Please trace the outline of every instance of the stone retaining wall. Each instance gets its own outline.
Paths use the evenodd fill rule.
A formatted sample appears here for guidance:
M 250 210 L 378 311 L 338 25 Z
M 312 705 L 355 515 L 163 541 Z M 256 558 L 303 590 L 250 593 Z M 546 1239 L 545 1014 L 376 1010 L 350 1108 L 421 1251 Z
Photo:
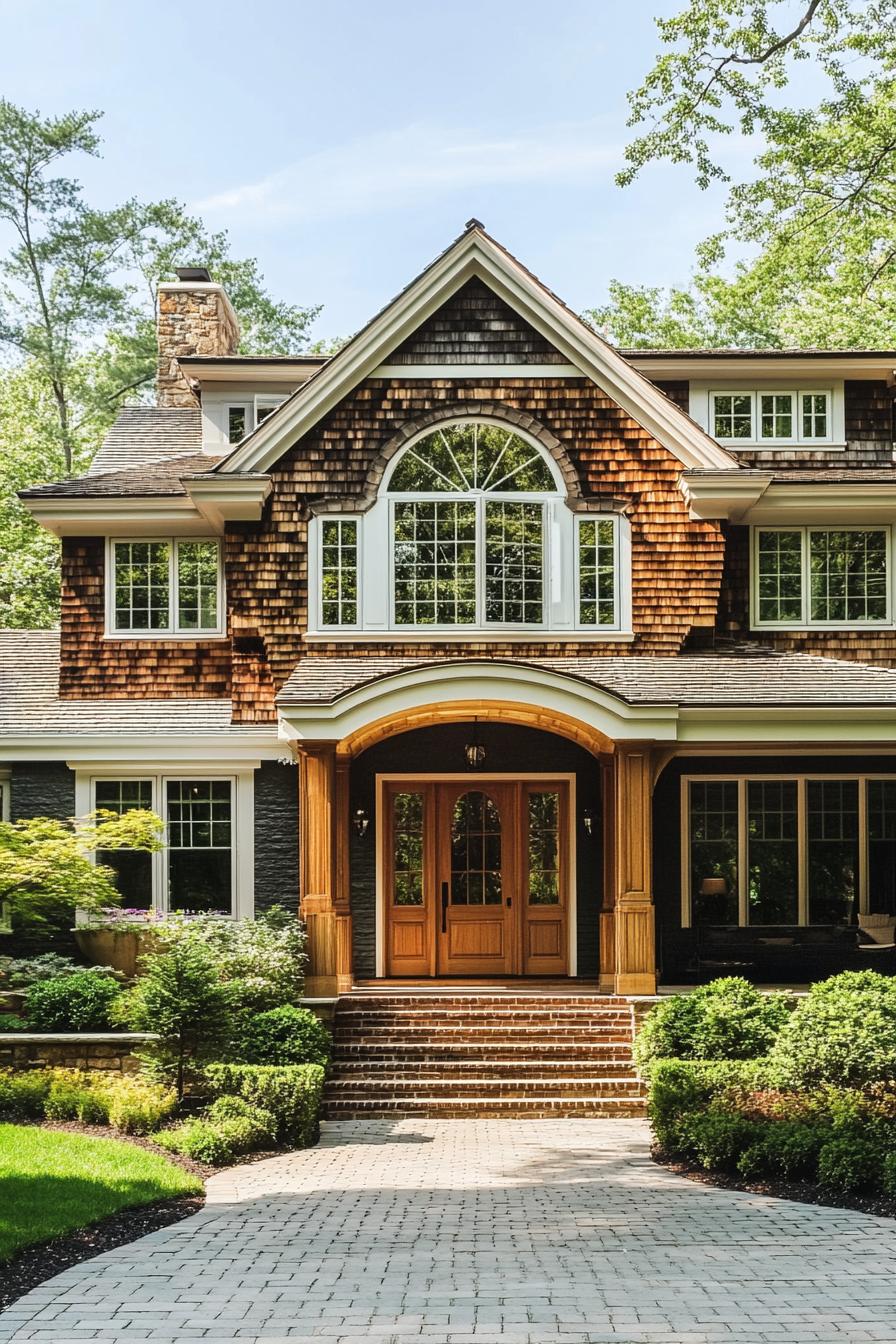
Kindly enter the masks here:
M 22 1071 L 44 1066 L 80 1069 L 93 1069 L 131 1073 L 140 1067 L 132 1050 L 155 1038 L 151 1033 L 82 1033 L 44 1034 L 17 1032 L 12 1033 L 0 1033 L 0 1068 L 11 1068 Z

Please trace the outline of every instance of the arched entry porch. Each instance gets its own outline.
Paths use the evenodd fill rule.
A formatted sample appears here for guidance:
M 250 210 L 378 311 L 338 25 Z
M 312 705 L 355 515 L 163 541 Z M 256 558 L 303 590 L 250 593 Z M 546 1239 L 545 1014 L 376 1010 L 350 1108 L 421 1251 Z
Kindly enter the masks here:
M 456 659 L 382 674 L 326 702 L 280 703 L 286 731 L 301 764 L 300 803 L 302 909 L 309 931 L 309 995 L 329 995 L 348 990 L 358 977 L 401 974 L 400 946 L 414 954 L 404 965 L 407 975 L 471 976 L 475 961 L 450 955 L 451 926 L 476 925 L 477 915 L 451 910 L 455 886 L 466 881 L 444 856 L 463 842 L 471 825 L 481 838 L 499 819 L 508 875 L 489 879 L 481 868 L 475 881 L 492 887 L 490 902 L 520 900 L 526 844 L 527 816 L 538 809 L 557 814 L 558 844 L 566 847 L 566 872 L 577 869 L 561 929 L 532 931 L 528 913 L 492 919 L 492 951 L 479 962 L 494 976 L 574 973 L 612 993 L 652 994 L 656 986 L 651 827 L 654 733 L 666 726 L 642 711 L 631 715 L 601 689 L 571 677 L 498 660 L 474 664 Z M 393 922 L 414 926 L 396 938 L 385 908 L 385 883 L 394 881 L 394 855 L 388 853 L 396 793 L 414 796 L 420 825 L 428 830 L 427 896 L 408 902 L 411 910 Z M 504 768 L 471 769 L 462 748 L 479 733 L 503 733 Z M 593 942 L 582 957 L 579 915 L 591 899 Z M 553 760 L 539 760 L 531 745 L 536 738 L 559 745 Z M 598 800 L 588 811 L 593 846 L 586 852 L 583 792 Z M 559 758 L 568 750 L 579 753 L 575 770 L 563 770 Z M 528 733 L 528 759 L 512 759 L 515 733 L 521 748 Z M 416 763 L 413 748 L 428 736 L 435 745 Z M 639 718 L 652 735 L 632 740 L 633 718 Z M 470 949 L 476 936 L 466 927 L 454 947 Z M 373 956 L 369 932 L 352 927 L 356 920 L 374 921 Z M 371 833 L 366 852 L 358 844 L 365 821 Z M 365 907 L 358 897 L 364 886 L 376 896 Z M 554 958 L 539 963 L 535 945 Z

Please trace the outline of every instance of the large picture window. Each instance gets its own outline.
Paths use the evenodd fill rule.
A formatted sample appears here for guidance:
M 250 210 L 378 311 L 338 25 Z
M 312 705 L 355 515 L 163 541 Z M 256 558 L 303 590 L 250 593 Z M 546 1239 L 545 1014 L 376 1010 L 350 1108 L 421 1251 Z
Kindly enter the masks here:
M 448 640 L 461 640 L 473 632 L 499 630 L 516 639 L 566 633 L 572 640 L 631 638 L 630 527 L 621 513 L 589 512 L 581 499 L 571 508 L 561 468 L 539 443 L 498 422 L 451 421 L 407 444 L 387 469 L 378 495 L 362 514 L 314 517 L 309 536 L 319 563 L 310 567 L 310 639 L 350 639 L 354 630 L 384 641 L 392 631 L 414 641 L 438 632 Z
M 108 626 L 110 633 L 144 636 L 154 635 L 220 633 L 222 611 L 220 549 L 218 541 L 213 539 L 114 540 L 109 543 Z
M 753 528 L 753 624 L 787 627 L 863 626 L 891 624 L 890 577 L 890 528 L 805 528 Z
M 853 923 L 857 912 L 896 913 L 896 779 L 861 777 L 688 778 L 683 781 L 682 923 L 769 926 L 821 925 L 842 927 Z

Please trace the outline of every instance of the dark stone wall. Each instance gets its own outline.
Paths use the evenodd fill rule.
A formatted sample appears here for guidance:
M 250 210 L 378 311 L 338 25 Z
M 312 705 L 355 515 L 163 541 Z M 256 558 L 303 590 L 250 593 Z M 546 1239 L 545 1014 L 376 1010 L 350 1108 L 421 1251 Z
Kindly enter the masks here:
M 254 785 L 255 847 L 254 857 L 255 903 L 256 913 L 277 905 L 294 912 L 298 910 L 299 890 L 299 847 L 298 770 L 295 765 L 281 765 L 275 762 L 265 762 L 255 773 Z
M 694 979 L 689 971 L 697 946 L 697 931 L 681 927 L 681 778 L 685 775 L 725 775 L 874 774 L 896 776 L 896 762 L 892 756 L 824 756 L 805 757 L 687 757 L 674 759 L 662 773 L 655 789 L 653 803 L 653 869 L 658 955 L 661 982 L 680 983 Z M 799 961 L 781 978 L 800 982 L 814 977 L 800 974 Z M 774 937 L 776 928 L 767 925 L 760 930 L 763 936 Z M 848 932 L 850 948 L 854 947 L 855 935 Z M 781 928 L 781 934 L 790 932 L 790 928 Z M 738 934 L 732 934 L 733 946 Z
M 595 978 L 599 968 L 599 912 L 602 896 L 602 842 L 599 823 L 590 838 L 579 821 L 585 808 L 590 808 L 598 820 L 601 816 L 599 767 L 594 757 L 578 745 L 546 732 L 503 724 L 480 724 L 476 726 L 476 738 L 486 746 L 487 757 L 485 769 L 490 774 L 518 775 L 525 772 L 574 773 L 576 777 L 576 867 L 578 975 Z M 353 929 L 354 975 L 364 977 L 375 975 L 376 775 L 384 773 L 461 773 L 466 769 L 462 746 L 470 737 L 470 728 L 463 725 L 447 725 L 410 731 L 376 745 L 360 756 L 351 768 L 351 810 L 363 807 L 372 820 L 366 836 L 361 840 L 352 831 L 349 843 Z M 476 772 L 470 771 L 471 784 L 476 778 Z
M 75 774 L 61 761 L 13 763 L 11 770 L 10 793 L 10 816 L 13 821 L 36 816 L 46 816 L 58 819 L 73 817 L 75 810 Z

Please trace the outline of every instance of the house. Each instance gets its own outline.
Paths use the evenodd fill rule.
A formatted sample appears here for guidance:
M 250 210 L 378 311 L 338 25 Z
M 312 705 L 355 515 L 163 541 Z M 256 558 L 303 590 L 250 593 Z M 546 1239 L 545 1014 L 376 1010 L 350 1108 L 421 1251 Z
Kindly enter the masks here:
M 617 350 L 602 340 L 476 222 L 332 358 L 239 356 L 237 321 L 224 291 L 197 268 L 160 287 L 158 405 L 123 409 L 87 476 L 22 493 L 35 519 L 63 540 L 63 595 L 60 631 L 3 633 L 0 723 L 4 796 L 13 816 L 152 806 L 168 824 L 165 853 L 113 855 L 127 906 L 221 910 L 245 917 L 273 903 L 300 905 L 309 929 L 312 994 L 331 995 L 370 979 L 574 977 L 620 994 L 643 994 L 709 966 L 743 967 L 760 979 L 802 978 L 855 961 L 857 914 L 896 912 L 896 472 L 893 461 L 893 351 Z

